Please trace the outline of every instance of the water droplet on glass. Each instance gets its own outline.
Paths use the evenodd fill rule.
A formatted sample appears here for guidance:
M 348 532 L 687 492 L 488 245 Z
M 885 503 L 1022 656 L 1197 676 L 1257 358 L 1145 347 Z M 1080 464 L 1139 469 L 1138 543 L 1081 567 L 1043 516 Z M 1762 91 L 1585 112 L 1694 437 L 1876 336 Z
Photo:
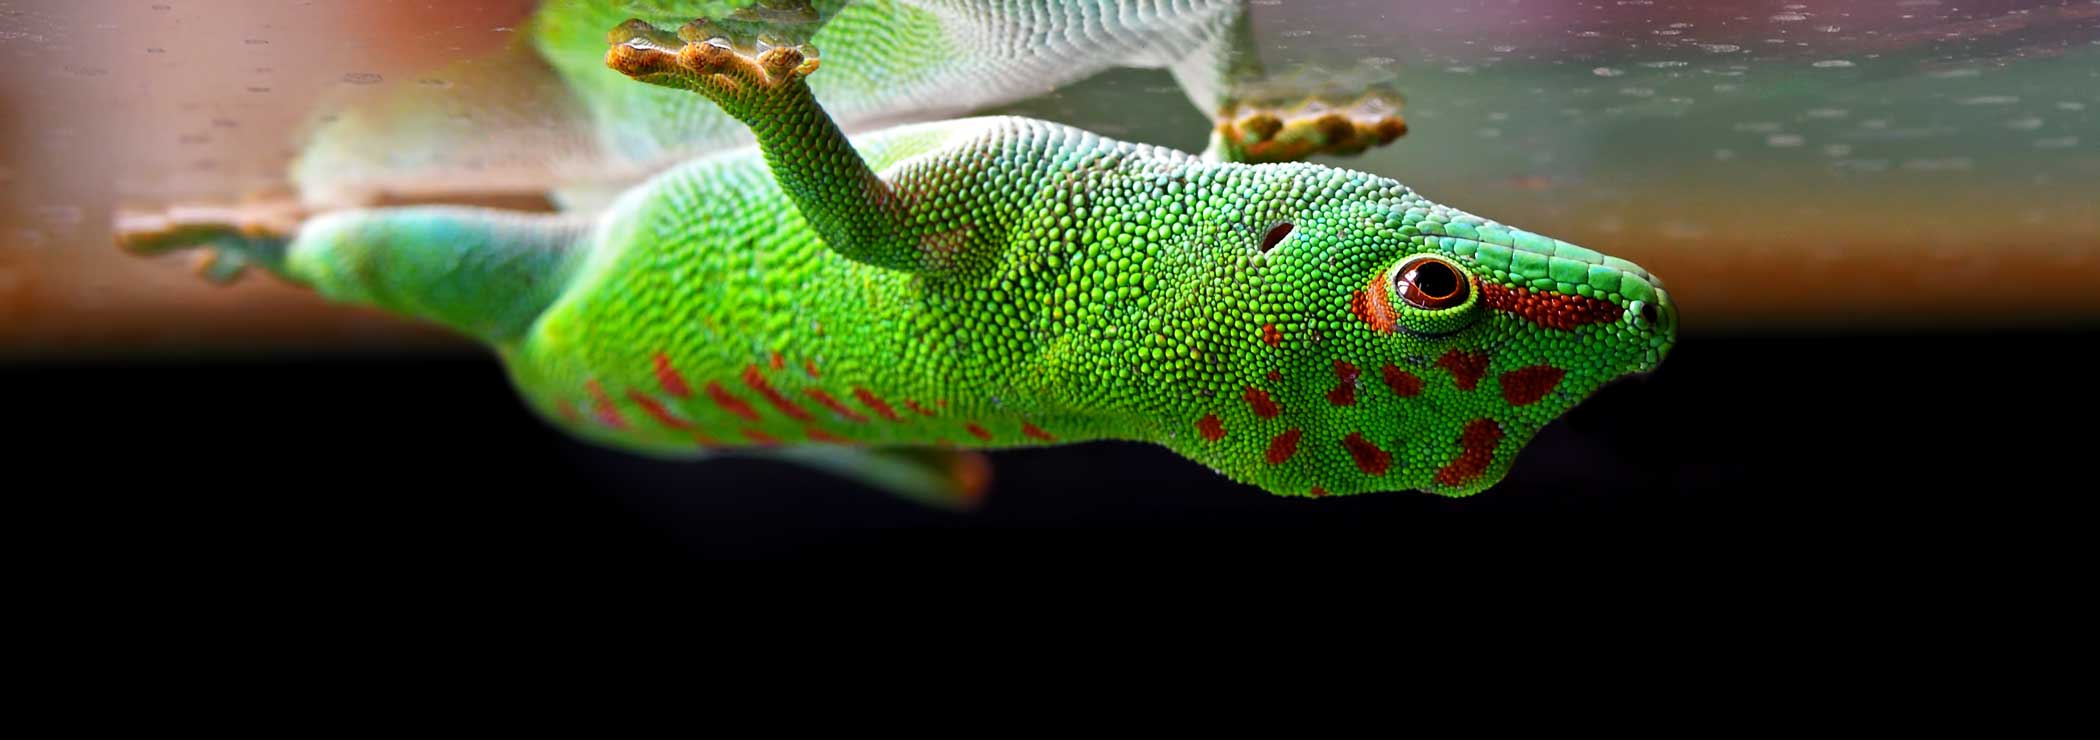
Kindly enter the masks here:
M 1597 67 L 1592 70 L 1593 75 L 1601 77 L 1615 77 L 1624 75 L 1624 71 L 1619 69 L 1608 67 Z
M 1839 59 L 1837 60 L 1823 60 L 1812 63 L 1812 66 L 1818 68 L 1848 68 L 1856 66 L 1852 61 Z

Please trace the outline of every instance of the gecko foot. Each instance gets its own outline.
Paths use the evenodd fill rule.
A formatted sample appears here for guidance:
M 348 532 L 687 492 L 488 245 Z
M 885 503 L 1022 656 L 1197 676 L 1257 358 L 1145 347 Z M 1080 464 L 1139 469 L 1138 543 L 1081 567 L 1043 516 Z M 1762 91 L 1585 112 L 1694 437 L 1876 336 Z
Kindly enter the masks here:
M 767 102 L 801 86 L 801 80 L 818 67 L 817 49 L 807 43 L 791 44 L 776 35 L 740 36 L 725 26 L 703 18 L 687 23 L 674 35 L 633 18 L 609 33 L 606 65 L 638 81 L 697 92 L 712 99 L 726 111 L 741 118 L 765 108 Z
M 1314 154 L 1352 155 L 1390 143 L 1405 134 L 1408 128 L 1395 97 L 1374 93 L 1340 106 L 1320 98 L 1305 98 L 1295 106 L 1234 102 L 1219 114 L 1212 145 L 1213 155 L 1223 160 L 1256 163 L 1299 161 Z
M 197 274 L 214 283 L 225 284 L 239 279 L 250 265 L 272 266 L 281 260 L 284 246 L 297 229 L 304 214 L 293 200 L 285 199 L 252 202 L 234 206 L 180 206 L 159 210 L 118 210 L 112 230 L 119 247 L 135 254 L 153 256 L 181 250 L 199 249 L 194 265 Z

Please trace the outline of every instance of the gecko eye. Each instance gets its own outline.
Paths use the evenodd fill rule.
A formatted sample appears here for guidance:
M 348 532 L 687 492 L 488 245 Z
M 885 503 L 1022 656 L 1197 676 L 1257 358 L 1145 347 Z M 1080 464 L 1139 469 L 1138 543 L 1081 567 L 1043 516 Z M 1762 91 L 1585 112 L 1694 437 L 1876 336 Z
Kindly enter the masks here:
M 1431 310 L 1447 308 L 1464 303 L 1468 297 L 1470 284 L 1456 266 L 1438 257 L 1420 256 L 1403 263 L 1397 273 L 1396 286 L 1399 296 L 1407 303 L 1420 309 Z

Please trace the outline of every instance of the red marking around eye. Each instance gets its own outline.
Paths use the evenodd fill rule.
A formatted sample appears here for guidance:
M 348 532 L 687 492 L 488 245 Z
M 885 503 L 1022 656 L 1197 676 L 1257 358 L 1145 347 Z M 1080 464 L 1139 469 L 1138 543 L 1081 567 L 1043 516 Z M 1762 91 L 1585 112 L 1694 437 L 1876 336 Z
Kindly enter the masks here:
M 852 391 L 857 400 L 884 418 L 893 422 L 902 421 L 902 419 L 889 404 L 869 390 L 863 387 L 857 387 Z
M 1273 418 L 1280 413 L 1280 409 L 1266 391 L 1252 386 L 1246 386 L 1243 397 L 1253 411 L 1261 418 Z
M 758 416 L 754 408 L 746 402 L 730 393 L 717 381 L 709 381 L 705 388 L 706 392 L 715 403 L 726 411 L 749 421 L 758 422 Z
M 615 429 L 627 429 L 627 424 L 611 400 L 604 391 L 599 381 L 593 379 L 586 382 L 587 390 L 593 400 L 592 408 L 594 416 L 602 423 Z
M 1201 436 L 1208 441 L 1215 442 L 1223 438 L 1226 433 L 1219 418 L 1214 414 L 1207 414 L 1197 421 L 1197 428 Z
M 966 431 L 979 440 L 987 442 L 991 441 L 992 437 L 991 433 L 983 427 L 973 421 L 966 424 Z
M 1572 330 L 1581 325 L 1591 323 L 1604 323 L 1618 320 L 1623 310 L 1608 301 L 1576 295 L 1568 295 L 1544 291 L 1534 292 L 1525 287 L 1508 288 L 1491 282 L 1482 284 L 1482 302 L 1490 309 L 1516 315 L 1542 327 L 1560 330 Z
M 1028 422 L 1022 422 L 1022 432 L 1024 436 L 1041 441 L 1048 442 L 1055 441 L 1053 436 L 1044 430 Z
M 1262 332 L 1262 340 L 1269 346 L 1273 347 L 1278 346 L 1281 342 L 1283 337 L 1278 328 L 1272 323 L 1263 325 Z
M 805 429 L 806 436 L 813 441 L 836 444 L 845 444 L 852 443 L 849 439 L 836 435 L 815 426 L 811 426 Z
M 935 413 L 917 402 L 909 399 L 901 401 L 907 408 L 916 413 L 926 417 L 934 417 Z
M 813 360 L 805 360 L 805 364 L 804 368 L 809 377 L 817 380 L 820 376 L 819 369 Z
M 1265 460 L 1270 465 L 1278 465 L 1287 461 L 1295 455 L 1303 430 L 1292 428 L 1272 439 L 1265 453 Z
M 1488 419 L 1474 419 L 1465 427 L 1460 440 L 1462 451 L 1458 457 L 1437 472 L 1436 481 L 1445 486 L 1459 486 L 1478 478 L 1493 462 L 1495 449 L 1504 435 L 1498 423 Z
M 1503 373 L 1500 377 L 1501 390 L 1504 399 L 1513 406 L 1525 406 L 1539 401 L 1551 392 L 1566 375 L 1563 369 L 1546 365 L 1534 365 Z
M 1335 360 L 1333 364 L 1333 370 L 1338 379 L 1338 384 L 1326 397 L 1333 406 L 1350 406 L 1356 402 L 1356 382 L 1360 375 L 1359 368 L 1345 361 Z
M 783 355 L 777 351 L 770 352 L 770 364 L 772 369 L 776 371 L 782 370 L 786 367 Z
M 815 388 L 808 388 L 805 393 L 844 419 L 857 423 L 865 423 L 869 421 L 867 417 L 845 406 L 836 398 L 823 390 Z
M 1415 397 L 1421 393 L 1423 386 L 1422 381 L 1412 373 L 1393 364 L 1387 362 L 1382 369 L 1383 381 L 1397 395 L 1404 398 Z
M 1371 442 L 1361 432 L 1353 432 L 1342 440 L 1343 444 L 1354 460 L 1357 467 L 1363 472 L 1369 475 L 1378 476 L 1385 474 L 1390 469 L 1391 455 Z
M 778 439 L 758 429 L 746 427 L 741 430 L 742 435 L 754 444 L 762 446 L 773 446 L 779 443 Z
M 1353 294 L 1350 308 L 1351 312 L 1375 331 L 1382 333 L 1391 333 L 1397 329 L 1397 315 L 1392 308 L 1384 278 L 1381 274 L 1363 289 Z
M 691 430 L 691 424 L 670 414 L 667 408 L 661 403 L 637 390 L 629 389 L 627 393 L 628 398 L 641 408 L 649 415 L 668 428 L 679 430 Z
M 768 402 L 782 413 L 798 421 L 806 422 L 813 421 L 813 417 L 806 411 L 775 390 L 760 373 L 758 365 L 748 365 L 742 375 L 742 379 L 745 384 L 762 395 Z
M 1444 354 L 1437 362 L 1438 366 L 1450 372 L 1454 378 L 1459 389 L 1466 391 L 1474 390 L 1478 382 L 1485 374 L 1489 360 L 1489 356 L 1482 352 L 1464 351 L 1453 349 Z
M 556 400 L 558 412 L 565 420 L 573 423 L 580 420 L 580 414 L 574 403 L 565 398 Z
M 658 380 L 665 393 L 675 398 L 684 399 L 691 397 L 691 389 L 672 365 L 667 355 L 659 351 L 653 357 L 654 370 Z

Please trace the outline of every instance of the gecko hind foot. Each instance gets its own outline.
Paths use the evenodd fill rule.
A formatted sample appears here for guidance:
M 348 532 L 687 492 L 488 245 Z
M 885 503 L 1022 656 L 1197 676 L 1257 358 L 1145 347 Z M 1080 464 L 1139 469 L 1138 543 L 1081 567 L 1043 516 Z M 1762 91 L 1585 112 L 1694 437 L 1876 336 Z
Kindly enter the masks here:
M 1299 161 L 1316 154 L 1349 156 L 1388 144 L 1406 134 L 1408 128 L 1395 99 L 1372 93 L 1345 105 L 1336 105 L 1317 97 L 1303 99 L 1296 106 L 1233 102 L 1221 113 L 1213 137 L 1211 156 L 1228 161 L 1263 163 Z
M 239 279 L 250 265 L 272 266 L 281 259 L 284 246 L 296 231 L 304 213 L 289 199 L 253 202 L 234 206 L 179 206 L 158 210 L 118 210 L 111 230 L 119 248 L 146 257 L 197 248 L 194 270 L 212 283 L 227 284 Z
M 638 19 L 631 19 L 609 33 L 605 65 L 638 81 L 697 92 L 711 99 L 734 116 L 743 117 L 765 106 L 765 102 L 801 85 L 801 80 L 818 67 L 818 51 L 808 43 L 792 44 L 779 35 L 746 36 L 707 19 L 697 19 L 682 26 L 675 36 Z

